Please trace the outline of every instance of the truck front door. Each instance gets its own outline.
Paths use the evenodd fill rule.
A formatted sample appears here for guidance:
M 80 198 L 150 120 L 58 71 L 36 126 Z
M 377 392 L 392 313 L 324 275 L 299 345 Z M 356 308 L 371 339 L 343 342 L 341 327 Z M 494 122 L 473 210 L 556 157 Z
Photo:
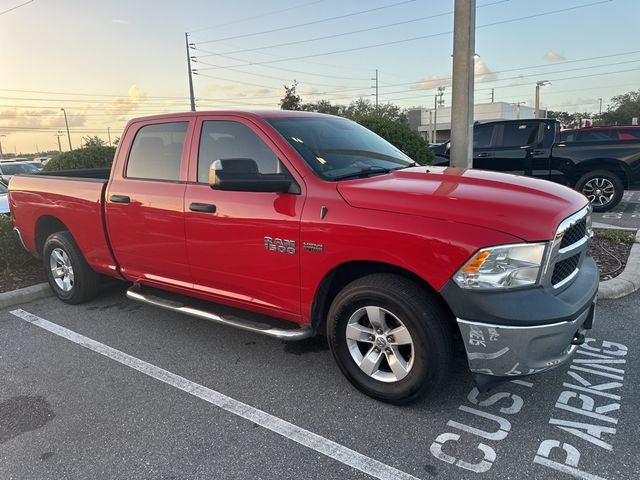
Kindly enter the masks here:
M 230 301 L 240 307 L 244 304 L 270 312 L 279 312 L 292 317 L 300 314 L 300 221 L 304 200 L 304 185 L 292 168 L 283 161 L 284 157 L 275 144 L 256 126 L 244 118 L 232 116 L 205 116 L 199 118 L 192 146 L 190 181 L 187 186 L 184 206 L 186 222 L 187 249 L 195 289 L 213 298 Z M 218 160 L 225 160 L 225 169 L 235 159 L 242 163 L 249 159 L 255 161 L 260 173 L 288 173 L 300 187 L 302 193 L 251 192 L 214 190 L 209 185 L 209 167 Z
M 549 175 L 549 164 L 550 150 L 542 147 L 544 123 L 534 120 L 524 121 L 512 121 L 496 125 L 497 130 L 497 137 L 493 152 L 490 170 L 513 174 L 530 176 L 547 179 Z

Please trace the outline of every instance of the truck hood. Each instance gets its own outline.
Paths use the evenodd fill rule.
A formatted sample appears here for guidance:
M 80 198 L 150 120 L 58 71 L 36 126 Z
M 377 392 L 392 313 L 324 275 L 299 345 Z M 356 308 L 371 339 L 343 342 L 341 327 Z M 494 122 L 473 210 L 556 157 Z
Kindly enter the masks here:
M 401 170 L 388 174 L 338 183 L 337 189 L 347 203 L 353 207 L 427 217 L 480 226 L 507 233 L 527 241 L 549 240 L 553 237 L 560 222 L 588 204 L 587 199 L 581 194 L 569 188 L 544 180 L 480 170 L 443 167 L 415 167 Z

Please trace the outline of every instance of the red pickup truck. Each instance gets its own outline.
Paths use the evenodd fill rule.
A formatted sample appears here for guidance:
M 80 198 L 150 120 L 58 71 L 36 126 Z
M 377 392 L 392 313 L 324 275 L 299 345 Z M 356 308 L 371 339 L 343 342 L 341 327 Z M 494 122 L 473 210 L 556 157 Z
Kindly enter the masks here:
M 477 170 L 420 166 L 374 133 L 346 119 L 308 112 L 201 112 L 156 116 L 133 120 L 126 127 L 110 170 L 82 170 L 15 176 L 9 186 L 10 206 L 17 233 L 26 249 L 42 258 L 52 290 L 63 301 L 76 305 L 97 294 L 103 274 L 130 282 L 129 298 L 284 340 L 295 340 L 326 332 L 333 355 L 343 373 L 358 389 L 375 398 L 394 403 L 408 403 L 437 388 L 446 377 L 456 342 L 463 342 L 470 369 L 480 389 L 508 380 L 547 370 L 567 361 L 593 323 L 598 279 L 596 264 L 586 251 L 592 234 L 590 209 L 586 197 L 568 188 L 542 180 Z

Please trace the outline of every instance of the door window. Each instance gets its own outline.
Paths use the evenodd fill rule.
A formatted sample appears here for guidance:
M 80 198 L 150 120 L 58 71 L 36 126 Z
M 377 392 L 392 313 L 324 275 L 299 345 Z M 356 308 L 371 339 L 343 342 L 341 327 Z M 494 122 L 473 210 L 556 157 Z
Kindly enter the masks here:
M 180 167 L 184 142 L 189 122 L 173 122 L 143 126 L 137 133 L 130 152 L 126 172 L 126 177 L 131 178 L 174 181 L 178 181 L 180 177 Z
M 491 146 L 492 137 L 493 131 L 493 126 L 486 125 L 488 126 L 478 126 L 474 127 L 473 148 L 486 148 Z
M 539 127 L 538 123 L 517 122 L 515 123 L 510 123 L 504 124 L 502 147 L 520 147 L 535 144 Z
M 259 138 L 257 134 L 248 127 L 238 122 L 230 121 L 204 121 L 201 134 L 198 161 L 198 183 L 209 183 L 209 170 L 212 164 L 218 160 L 247 159 L 253 160 L 257 164 L 258 172 L 264 174 L 284 173 L 284 169 L 277 157 L 267 144 Z

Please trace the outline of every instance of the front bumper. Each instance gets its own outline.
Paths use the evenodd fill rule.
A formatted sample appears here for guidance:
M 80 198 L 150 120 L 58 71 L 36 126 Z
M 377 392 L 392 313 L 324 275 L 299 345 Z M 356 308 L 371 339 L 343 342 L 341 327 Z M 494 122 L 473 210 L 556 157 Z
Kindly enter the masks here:
M 571 285 L 559 293 L 547 288 L 540 288 L 507 292 L 491 293 L 465 292 L 450 283 L 441 291 L 456 316 L 467 354 L 469 366 L 480 389 L 485 390 L 493 385 L 515 378 L 535 374 L 558 366 L 569 360 L 578 345 L 584 342 L 584 332 L 593 327 L 598 283 L 598 274 L 594 259 L 586 257 L 578 275 Z

